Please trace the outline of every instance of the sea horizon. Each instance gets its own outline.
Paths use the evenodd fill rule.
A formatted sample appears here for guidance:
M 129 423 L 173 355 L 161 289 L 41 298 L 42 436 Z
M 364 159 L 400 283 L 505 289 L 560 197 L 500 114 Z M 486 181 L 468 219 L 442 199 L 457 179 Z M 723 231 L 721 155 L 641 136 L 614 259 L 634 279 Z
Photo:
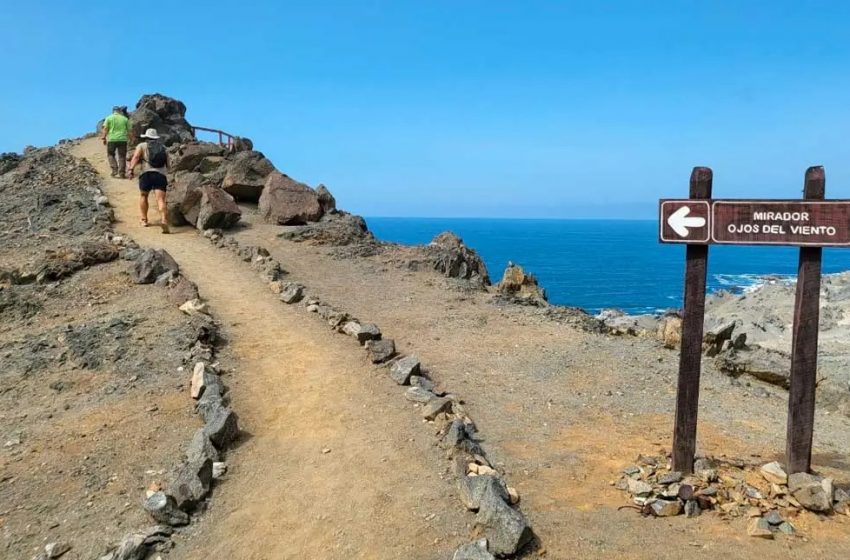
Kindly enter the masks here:
M 494 284 L 499 281 L 508 262 L 522 266 L 526 272 L 536 276 L 552 304 L 579 307 L 593 314 L 605 309 L 619 309 L 631 314 L 659 313 L 682 306 L 685 246 L 658 243 L 658 219 L 576 218 L 487 218 L 383 217 L 365 217 L 370 230 L 380 240 L 410 245 L 426 244 L 442 231 L 451 231 L 461 237 L 466 245 L 477 252 L 484 261 Z M 792 280 L 796 277 L 799 251 L 794 247 L 753 247 L 711 246 L 706 290 L 711 294 L 722 290 L 739 293 L 772 280 Z M 822 270 L 825 275 L 850 270 L 850 254 L 839 249 L 825 249 Z

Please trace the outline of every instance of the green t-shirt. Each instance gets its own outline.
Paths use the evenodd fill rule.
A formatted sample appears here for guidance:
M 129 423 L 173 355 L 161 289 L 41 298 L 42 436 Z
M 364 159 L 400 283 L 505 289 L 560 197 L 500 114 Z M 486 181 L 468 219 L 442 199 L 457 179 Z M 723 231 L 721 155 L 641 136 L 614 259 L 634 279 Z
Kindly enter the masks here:
M 127 142 L 129 138 L 129 131 L 130 127 L 128 118 L 118 113 L 111 113 L 105 120 L 103 126 L 107 133 L 107 142 Z

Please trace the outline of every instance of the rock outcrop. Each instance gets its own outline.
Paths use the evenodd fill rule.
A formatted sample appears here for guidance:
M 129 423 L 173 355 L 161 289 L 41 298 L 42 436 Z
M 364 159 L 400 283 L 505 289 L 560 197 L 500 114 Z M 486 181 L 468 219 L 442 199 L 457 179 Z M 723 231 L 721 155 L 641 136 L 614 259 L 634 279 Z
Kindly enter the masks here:
M 265 222 L 283 225 L 294 225 L 317 221 L 321 218 L 323 213 L 317 193 L 307 185 L 296 181 L 279 172 L 275 171 L 268 176 L 262 194 L 259 199 L 259 212 Z
M 486 266 L 483 261 L 473 249 L 468 248 L 458 236 L 450 232 L 443 232 L 435 237 L 426 248 L 432 262 L 433 268 L 447 277 L 467 280 L 474 284 L 481 286 L 491 285 Z
M 496 292 L 509 299 L 513 302 L 526 305 L 543 306 L 548 304 L 544 289 L 540 287 L 536 278 L 532 275 L 525 273 L 523 269 L 519 266 L 509 263 L 504 272 L 502 280 L 496 286 Z
M 186 106 L 179 100 L 156 93 L 142 96 L 136 105 L 136 109 L 130 114 L 131 134 L 133 140 L 138 141 L 147 128 L 155 128 L 162 139 L 167 146 L 179 143 L 188 143 L 195 140 L 194 132 L 191 126 L 185 118 Z
M 223 157 L 226 153 L 225 149 L 221 146 L 215 143 L 203 142 L 193 142 L 186 144 L 182 144 L 176 145 L 169 149 L 169 172 L 174 173 L 182 171 L 198 171 L 204 173 L 209 173 L 215 170 L 224 161 Z

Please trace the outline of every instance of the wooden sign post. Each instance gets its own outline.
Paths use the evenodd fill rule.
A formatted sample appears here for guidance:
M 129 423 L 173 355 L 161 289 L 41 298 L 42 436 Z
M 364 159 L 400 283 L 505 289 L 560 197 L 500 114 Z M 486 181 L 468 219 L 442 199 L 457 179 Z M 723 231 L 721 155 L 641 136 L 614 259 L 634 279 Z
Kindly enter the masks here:
M 704 167 L 695 167 L 691 175 L 689 199 L 662 199 L 659 204 L 659 242 L 687 244 L 682 331 L 673 444 L 673 470 L 692 473 L 695 454 L 706 286 L 708 244 L 800 246 L 792 341 L 792 353 L 786 439 L 786 467 L 789 474 L 810 470 L 814 420 L 822 247 L 850 247 L 850 201 L 842 200 L 825 201 L 825 175 L 822 167 L 810 167 L 805 174 L 804 200 L 711 200 L 712 170 Z

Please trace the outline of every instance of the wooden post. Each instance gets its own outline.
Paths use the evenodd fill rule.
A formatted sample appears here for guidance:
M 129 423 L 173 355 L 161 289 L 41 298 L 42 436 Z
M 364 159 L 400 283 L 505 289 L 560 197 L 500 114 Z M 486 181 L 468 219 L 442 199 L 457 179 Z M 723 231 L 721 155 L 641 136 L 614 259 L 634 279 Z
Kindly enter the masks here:
M 799 257 L 792 337 L 792 351 L 786 439 L 786 466 L 788 474 L 810 471 L 814 421 L 819 317 L 819 304 L 822 249 L 818 247 L 801 247 Z M 822 166 L 808 168 L 805 175 L 804 199 L 823 200 L 825 196 L 825 174 Z
M 672 470 L 687 473 L 692 473 L 696 444 L 696 437 L 705 303 L 708 245 L 688 245 L 686 249 L 686 263 L 682 331 L 673 444 Z M 694 167 L 690 180 L 690 199 L 711 199 L 713 170 L 706 167 Z

